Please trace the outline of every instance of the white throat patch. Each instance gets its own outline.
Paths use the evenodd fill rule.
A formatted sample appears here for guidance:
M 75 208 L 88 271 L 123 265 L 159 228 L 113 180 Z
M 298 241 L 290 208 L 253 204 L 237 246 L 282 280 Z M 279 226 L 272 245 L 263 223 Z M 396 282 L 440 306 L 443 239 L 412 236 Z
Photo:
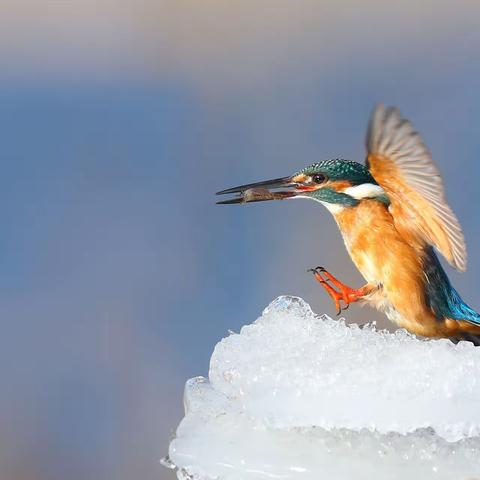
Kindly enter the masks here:
M 330 203 L 322 201 L 318 201 L 327 208 L 332 214 L 336 214 L 344 210 L 345 206 L 340 204 Z

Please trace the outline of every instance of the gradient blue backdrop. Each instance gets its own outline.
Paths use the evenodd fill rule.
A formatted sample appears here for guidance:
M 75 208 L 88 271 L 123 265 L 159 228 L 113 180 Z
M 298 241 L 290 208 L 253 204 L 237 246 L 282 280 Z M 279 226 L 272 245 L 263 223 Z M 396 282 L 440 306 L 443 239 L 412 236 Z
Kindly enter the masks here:
M 213 192 L 229 186 L 286 175 L 314 161 L 335 157 L 363 160 L 363 135 L 370 110 L 378 100 L 399 106 L 421 131 L 446 179 L 448 199 L 463 224 L 469 248 L 469 271 L 461 276 L 450 271 L 453 281 L 469 303 L 480 308 L 477 292 L 480 264 L 478 203 L 480 90 L 480 5 L 475 2 L 405 2 L 391 7 L 379 1 L 255 2 L 188 1 L 44 2 L 7 0 L 0 8 L 0 161 L 0 303 L 2 334 L 0 338 L 0 470 L 2 479 L 171 479 L 175 477 L 158 463 L 182 414 L 182 389 L 186 378 L 208 373 L 208 360 L 215 343 L 230 330 L 252 321 L 276 295 L 288 293 L 303 296 L 317 312 L 334 314 L 331 303 L 305 270 L 322 263 L 354 286 L 362 281 L 345 252 L 330 214 L 312 202 L 281 202 L 238 207 L 216 207 Z M 375 312 L 353 306 L 346 315 L 349 321 L 383 320 Z

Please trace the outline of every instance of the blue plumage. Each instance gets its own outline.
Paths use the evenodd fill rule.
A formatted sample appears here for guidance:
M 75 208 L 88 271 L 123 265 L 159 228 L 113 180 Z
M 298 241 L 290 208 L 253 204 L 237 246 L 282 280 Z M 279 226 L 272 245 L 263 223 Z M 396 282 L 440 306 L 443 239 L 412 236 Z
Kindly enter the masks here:
M 428 281 L 426 287 L 427 300 L 436 317 L 439 319 L 450 318 L 456 320 L 464 320 L 480 326 L 480 314 L 474 310 L 464 302 L 455 288 L 451 285 L 450 281 L 433 249 L 429 247 L 424 258 L 424 270 Z

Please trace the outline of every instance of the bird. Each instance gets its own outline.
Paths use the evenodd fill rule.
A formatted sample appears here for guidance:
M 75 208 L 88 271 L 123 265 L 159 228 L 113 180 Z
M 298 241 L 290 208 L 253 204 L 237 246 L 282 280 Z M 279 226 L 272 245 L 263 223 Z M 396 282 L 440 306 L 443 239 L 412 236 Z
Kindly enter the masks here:
M 374 108 L 369 121 L 366 137 L 366 163 L 337 158 L 316 162 L 289 176 L 240 186 L 220 191 L 216 195 L 237 194 L 232 198 L 216 202 L 220 204 L 236 204 L 297 198 L 311 199 L 323 205 L 333 216 L 339 228 L 347 251 L 366 283 L 358 288 L 352 288 L 340 281 L 324 267 L 316 267 L 309 270 L 332 299 L 338 314 L 354 302 L 368 305 L 384 313 L 389 320 L 399 327 L 421 337 L 434 338 L 448 338 L 455 342 L 466 340 L 480 346 L 480 314 L 468 305 L 452 285 L 437 255 L 441 254 L 451 266 L 463 273 L 467 268 L 467 250 L 461 225 L 446 200 L 443 180 L 429 150 L 411 122 L 403 117 L 398 108 L 379 104 Z

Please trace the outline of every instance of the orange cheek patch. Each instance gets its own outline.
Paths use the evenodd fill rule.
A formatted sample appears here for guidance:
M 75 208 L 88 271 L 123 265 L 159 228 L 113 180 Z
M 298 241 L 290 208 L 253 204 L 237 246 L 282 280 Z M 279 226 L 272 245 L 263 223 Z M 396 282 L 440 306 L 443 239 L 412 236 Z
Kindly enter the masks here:
M 331 182 L 329 183 L 329 187 L 338 192 L 341 192 L 347 188 L 351 187 L 352 186 L 351 182 L 347 181 L 338 181 L 336 182 Z
M 300 174 L 292 178 L 292 181 L 297 183 L 301 183 L 305 182 L 310 178 L 306 176 L 308 175 L 302 174 Z
M 320 185 L 317 185 L 313 186 L 297 186 L 296 189 L 302 191 L 315 191 L 319 189 L 320 187 Z

